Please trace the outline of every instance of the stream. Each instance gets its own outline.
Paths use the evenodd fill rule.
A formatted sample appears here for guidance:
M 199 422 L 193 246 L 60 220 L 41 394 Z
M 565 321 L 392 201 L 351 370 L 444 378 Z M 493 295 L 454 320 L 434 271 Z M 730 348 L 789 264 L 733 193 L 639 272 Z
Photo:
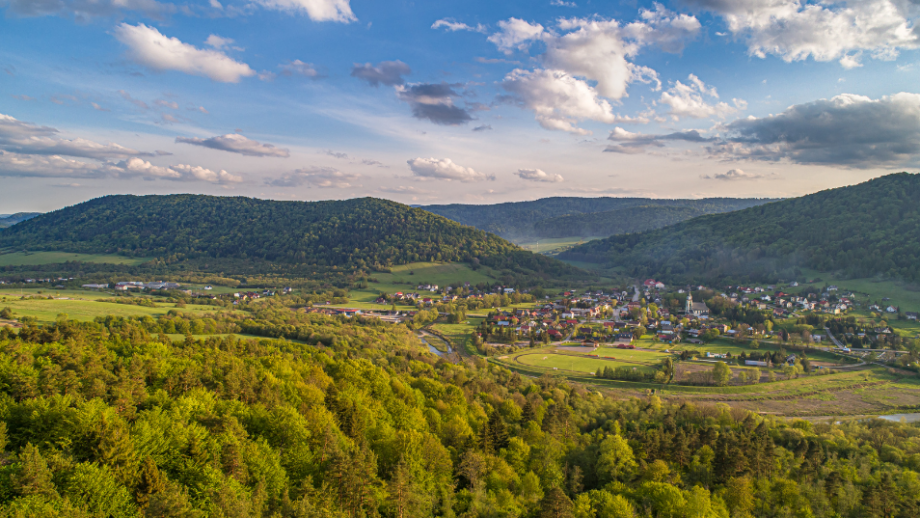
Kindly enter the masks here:
M 443 352 L 439 350 L 430 344 L 426 339 L 424 335 L 418 335 L 419 339 L 428 347 L 429 351 L 439 356 L 444 356 L 453 353 L 453 351 L 449 344 L 447 346 L 447 352 Z

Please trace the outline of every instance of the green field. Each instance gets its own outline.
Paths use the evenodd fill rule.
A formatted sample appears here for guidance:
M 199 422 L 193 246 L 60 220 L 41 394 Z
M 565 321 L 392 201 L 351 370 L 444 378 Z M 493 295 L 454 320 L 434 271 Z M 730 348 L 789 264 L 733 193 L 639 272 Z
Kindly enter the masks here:
M 212 306 L 188 304 L 185 308 L 175 308 L 173 304 L 158 304 L 156 308 L 101 302 L 94 300 L 51 300 L 39 298 L 14 299 L 8 297 L 4 299 L 0 296 L 0 308 L 8 307 L 12 309 L 15 318 L 27 316 L 36 318 L 40 323 L 50 323 L 55 321 L 59 314 L 66 314 L 70 320 L 91 321 L 96 317 L 110 315 L 122 317 L 158 316 L 163 315 L 172 309 L 185 313 L 215 313 L 229 311 L 223 308 Z
M 606 367 L 615 368 L 622 367 L 634 369 L 644 372 L 652 372 L 656 370 L 652 365 L 632 363 L 610 360 L 592 359 L 579 356 L 547 353 L 535 353 L 530 352 L 514 356 L 514 360 L 524 365 L 550 370 L 556 369 L 563 371 L 593 375 L 595 371 Z
M 593 237 L 587 237 L 574 236 L 570 237 L 558 238 L 535 239 L 519 242 L 515 241 L 519 246 L 532 252 L 551 255 L 559 251 L 596 239 L 602 239 L 609 236 Z
M 91 263 L 102 263 L 124 265 L 137 265 L 150 260 L 149 258 L 135 258 L 116 255 L 92 254 L 84 254 L 61 252 L 12 252 L 0 254 L 0 266 L 39 265 L 61 263 L 69 261 L 75 261 Z
M 837 285 L 839 289 L 838 295 L 852 291 L 858 294 L 868 294 L 872 301 L 880 301 L 886 297 L 892 299 L 884 303 L 902 307 L 902 311 L 920 311 L 920 286 L 900 281 L 875 278 L 847 279 L 839 278 L 832 274 L 824 273 L 808 269 L 803 270 L 808 278 L 820 278 L 821 281 L 809 284 L 804 282 L 797 288 L 788 288 L 792 290 L 800 290 L 805 286 L 812 286 L 818 289 L 822 288 L 827 284 Z M 858 297 L 860 302 L 864 301 L 863 297 Z

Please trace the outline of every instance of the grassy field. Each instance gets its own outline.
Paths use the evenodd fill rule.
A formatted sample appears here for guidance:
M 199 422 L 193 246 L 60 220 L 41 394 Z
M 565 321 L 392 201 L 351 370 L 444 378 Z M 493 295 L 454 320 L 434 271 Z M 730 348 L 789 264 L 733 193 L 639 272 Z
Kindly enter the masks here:
M 596 239 L 602 239 L 608 236 L 596 237 L 588 237 L 572 236 L 574 237 L 554 238 L 550 238 L 528 241 L 514 242 L 521 247 L 532 252 L 551 255 L 559 251 Z
M 609 360 L 595 359 L 572 355 L 545 353 L 529 353 L 515 355 L 514 361 L 526 365 L 546 370 L 556 370 L 584 374 L 593 375 L 597 369 L 625 367 L 645 372 L 654 372 L 655 368 L 650 365 Z
M 443 286 L 458 282 L 469 282 L 473 285 L 480 283 L 493 283 L 496 279 L 492 276 L 492 272 L 489 268 L 481 267 L 475 271 L 468 265 L 464 263 L 439 263 L 421 262 L 404 265 L 393 266 L 390 273 L 376 272 L 370 276 L 378 281 L 370 284 L 369 289 L 376 294 L 380 291 L 394 292 L 399 291 L 416 291 L 417 286 L 423 284 L 431 284 Z
M 99 316 L 110 315 L 124 317 L 150 316 L 155 317 L 166 314 L 171 308 L 184 313 L 213 313 L 229 311 L 223 308 L 212 306 L 190 304 L 183 308 L 175 308 L 175 304 L 159 304 L 154 308 L 121 304 L 102 302 L 95 300 L 50 300 L 42 298 L 5 298 L 0 297 L 0 308 L 9 307 L 13 312 L 15 318 L 27 316 L 36 318 L 40 323 L 50 323 L 55 321 L 60 314 L 66 314 L 70 320 L 90 321 Z
M 135 265 L 143 263 L 149 260 L 149 258 L 134 258 L 116 255 L 86 254 L 82 254 L 62 252 L 13 252 L 0 254 L 0 266 L 39 265 L 61 263 L 69 261 L 75 261 L 91 263 L 101 263 L 125 265 Z

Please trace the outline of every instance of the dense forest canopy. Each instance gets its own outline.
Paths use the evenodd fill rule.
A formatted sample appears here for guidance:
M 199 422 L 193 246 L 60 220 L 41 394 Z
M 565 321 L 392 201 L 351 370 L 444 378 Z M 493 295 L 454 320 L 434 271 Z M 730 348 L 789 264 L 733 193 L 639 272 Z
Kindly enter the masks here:
M 483 261 L 532 263 L 541 268 L 575 270 L 548 258 L 537 257 L 494 235 L 449 220 L 426 211 L 385 200 L 367 198 L 342 201 L 306 202 L 282 202 L 239 197 L 221 197 L 190 195 L 166 196 L 108 196 L 42 215 L 0 233 L 0 248 L 97 253 L 114 253 L 138 257 L 160 257 L 168 260 L 206 258 L 229 259 L 253 259 L 290 264 L 302 264 L 340 268 L 377 268 L 418 261 Z
M 871 180 L 857 185 L 823 191 L 803 197 L 776 202 L 731 213 L 703 216 L 665 228 L 642 233 L 616 236 L 583 244 L 563 254 L 565 258 L 619 267 L 636 276 L 653 275 L 675 281 L 702 281 L 735 277 L 774 278 L 791 277 L 796 266 L 860 277 L 883 275 L 920 282 L 920 175 L 900 173 Z
M 467 205 L 459 204 L 423 206 L 424 209 L 461 223 L 494 233 L 507 239 L 523 239 L 537 237 L 604 236 L 619 232 L 636 232 L 662 226 L 655 223 L 659 217 L 650 211 L 645 213 L 649 219 L 631 218 L 629 225 L 622 226 L 616 221 L 610 221 L 609 225 L 617 232 L 609 233 L 580 233 L 592 230 L 606 231 L 605 226 L 591 227 L 584 226 L 584 222 L 592 220 L 592 216 L 605 221 L 609 219 L 618 220 L 619 216 L 610 212 L 634 208 L 653 206 L 667 208 L 688 207 L 698 212 L 672 213 L 672 218 L 678 214 L 684 214 L 688 218 L 698 215 L 731 211 L 758 205 L 772 201 L 767 199 L 748 199 L 714 198 L 698 200 L 668 200 L 641 198 L 603 198 L 554 197 L 527 202 L 513 202 L 490 205 Z M 568 220 L 567 224 L 576 223 L 571 233 L 566 233 L 560 222 L 552 222 L 556 217 L 585 215 L 584 219 Z
M 448 361 L 426 352 L 407 327 L 360 319 L 350 320 L 297 312 L 275 299 L 248 306 L 246 315 L 216 314 L 189 322 L 181 315 L 135 318 L 101 317 L 91 324 L 61 320 L 45 327 L 26 326 L 16 335 L 0 330 L 0 517 L 142 517 L 401 518 L 454 517 L 537 518 L 807 518 L 916 517 L 920 511 L 920 426 L 876 420 L 852 421 L 839 425 L 778 420 L 720 406 L 663 404 L 656 396 L 619 401 L 551 377 L 528 379 L 479 358 Z M 175 342 L 153 332 L 220 333 L 237 327 L 268 335 L 298 337 L 298 341 L 239 340 L 229 335 Z
M 9 227 L 18 223 L 32 218 L 39 215 L 40 213 L 23 212 L 19 213 L 0 215 L 0 228 L 4 228 Z
M 661 228 L 703 215 L 733 211 L 761 204 L 759 200 L 738 200 L 738 203 L 698 203 L 682 206 L 651 204 L 603 212 L 567 215 L 545 219 L 534 223 L 534 234 L 540 238 L 560 238 L 572 236 L 607 236 L 640 232 Z

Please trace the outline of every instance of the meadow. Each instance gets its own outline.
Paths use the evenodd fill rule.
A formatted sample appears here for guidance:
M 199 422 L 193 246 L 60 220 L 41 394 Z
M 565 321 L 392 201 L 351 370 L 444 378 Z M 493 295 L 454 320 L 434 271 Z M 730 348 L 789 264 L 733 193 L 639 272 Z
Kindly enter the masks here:
M 42 296 L 22 298 L 16 297 L 11 297 L 0 294 L 0 309 L 9 307 L 13 312 L 14 318 L 29 317 L 36 318 L 39 323 L 52 323 L 62 314 L 66 315 L 69 319 L 81 321 L 90 321 L 98 316 L 111 315 L 121 317 L 137 317 L 148 316 L 155 317 L 166 314 L 169 310 L 174 310 L 184 313 L 195 313 L 199 314 L 231 311 L 216 306 L 187 304 L 185 308 L 177 308 L 175 304 L 169 303 L 158 303 L 155 308 L 105 302 L 88 298 L 83 300 L 71 299 L 49 299 Z
M 0 266 L 38 265 L 64 263 L 70 261 L 124 265 L 137 265 L 149 261 L 151 258 L 138 258 L 115 255 L 97 254 L 85 254 L 62 252 L 38 252 L 19 251 L 13 252 L 0 253 Z

